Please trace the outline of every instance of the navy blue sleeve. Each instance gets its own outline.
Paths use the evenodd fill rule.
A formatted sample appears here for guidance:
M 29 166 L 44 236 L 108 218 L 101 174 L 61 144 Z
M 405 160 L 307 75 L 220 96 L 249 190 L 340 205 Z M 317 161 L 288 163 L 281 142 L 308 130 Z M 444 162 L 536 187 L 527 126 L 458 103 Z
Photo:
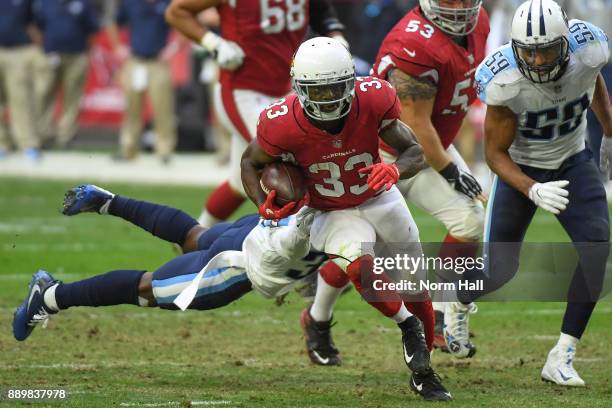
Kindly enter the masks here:
M 121 0 L 119 4 L 119 6 L 115 20 L 118 25 L 126 25 L 128 22 L 128 18 L 129 20 L 127 1 L 123 0 Z
M 31 13 L 30 17 L 32 22 L 42 29 L 44 26 L 44 8 L 42 0 L 33 0 L 31 4 Z
M 26 23 L 30 23 L 34 22 L 33 8 L 34 10 L 33 0 L 25 0 L 26 14 Z
M 87 32 L 90 34 L 94 34 L 100 30 L 100 20 L 96 9 L 91 1 L 88 1 L 86 4 L 85 23 Z

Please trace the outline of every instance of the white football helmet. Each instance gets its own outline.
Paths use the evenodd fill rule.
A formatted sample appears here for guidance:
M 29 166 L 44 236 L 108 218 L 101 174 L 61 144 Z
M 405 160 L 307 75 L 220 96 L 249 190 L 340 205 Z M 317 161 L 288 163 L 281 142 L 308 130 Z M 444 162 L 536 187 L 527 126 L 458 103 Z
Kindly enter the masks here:
M 457 36 L 464 36 L 470 34 L 475 29 L 478 22 L 482 0 L 419 0 L 420 7 L 426 17 L 442 31 L 450 35 Z M 462 7 L 459 8 L 451 7 L 446 3 L 456 3 L 461 2 Z
M 321 121 L 330 121 L 340 119 L 349 113 L 354 92 L 355 84 L 355 67 L 350 53 L 342 43 L 332 38 L 326 37 L 316 37 L 302 43 L 295 53 L 291 68 L 292 86 L 295 91 L 306 114 L 313 119 Z
M 536 83 L 544 83 L 557 80 L 564 72 L 569 60 L 569 32 L 567 16 L 562 8 L 552 0 L 530 0 L 520 5 L 513 18 L 511 31 L 512 47 L 520 71 L 527 78 Z

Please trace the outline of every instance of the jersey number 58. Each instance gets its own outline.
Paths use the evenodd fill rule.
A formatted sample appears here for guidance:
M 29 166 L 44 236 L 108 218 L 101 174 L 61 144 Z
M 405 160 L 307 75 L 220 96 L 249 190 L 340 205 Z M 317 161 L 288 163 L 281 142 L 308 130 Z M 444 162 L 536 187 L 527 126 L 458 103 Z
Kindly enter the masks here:
M 285 28 L 289 31 L 297 31 L 304 27 L 305 23 L 305 6 L 306 0 L 284 0 L 286 7 L 286 12 L 280 5 L 272 5 L 283 1 L 260 0 L 261 18 L 260 26 L 263 32 L 267 34 L 274 34 L 282 32 Z

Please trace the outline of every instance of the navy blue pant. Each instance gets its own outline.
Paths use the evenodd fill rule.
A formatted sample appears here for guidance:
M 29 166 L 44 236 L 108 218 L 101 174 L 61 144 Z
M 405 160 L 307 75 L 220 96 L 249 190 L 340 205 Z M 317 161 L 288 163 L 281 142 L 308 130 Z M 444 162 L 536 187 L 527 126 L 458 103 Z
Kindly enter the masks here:
M 595 162 L 599 165 L 599 157 L 603 131 L 592 109 L 589 109 L 587 115 L 588 142 L 591 150 L 593 151 Z M 612 95 L 612 63 L 609 63 L 602 68 L 601 73 L 606 83 L 607 89 L 609 94 Z
M 202 268 L 215 256 L 224 251 L 242 251 L 242 244 L 247 235 L 259 223 L 259 215 L 248 215 L 233 223 L 227 222 L 216 225 L 204 233 L 198 241 L 198 250 L 175 258 L 165 264 L 153 273 L 153 291 L 159 307 L 169 309 L 177 309 L 173 302 L 176 297 L 195 277 Z M 203 310 L 218 308 L 226 305 L 236 300 L 253 289 L 244 269 L 223 267 L 206 272 L 195 297 L 189 308 Z
M 584 150 L 566 160 L 558 170 L 548 170 L 525 166 L 520 166 L 523 172 L 533 179 L 541 183 L 557 180 L 568 180 L 569 204 L 566 210 L 562 211 L 557 218 L 574 243 L 581 243 L 575 246 L 578 252 L 579 261 L 568 290 L 568 303 L 562 331 L 580 339 L 601 291 L 609 249 L 608 243 L 610 238 L 609 219 L 606 193 L 590 151 Z M 479 270 L 474 272 L 469 279 L 483 279 L 485 288 L 484 293 L 489 293 L 501 287 L 515 275 L 519 266 L 520 245 L 498 245 L 494 243 L 521 243 L 537 208 L 531 200 L 497 177 L 491 195 L 489 214 L 485 239 L 488 243 L 488 267 L 484 277 Z M 460 294 L 460 298 L 465 301 L 474 299 L 483 294 L 483 293 Z M 591 245 L 586 245 L 582 243 L 600 243 Z

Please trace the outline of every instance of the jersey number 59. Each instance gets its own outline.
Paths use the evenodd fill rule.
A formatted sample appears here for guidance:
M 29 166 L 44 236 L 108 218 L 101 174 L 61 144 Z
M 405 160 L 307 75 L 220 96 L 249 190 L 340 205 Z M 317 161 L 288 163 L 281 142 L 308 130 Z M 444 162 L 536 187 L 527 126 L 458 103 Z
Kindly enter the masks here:
M 520 129 L 522 136 L 529 139 L 548 140 L 552 139 L 558 136 L 564 136 L 574 131 L 581 125 L 584 111 L 586 111 L 590 105 L 590 101 L 586 93 L 581 98 L 567 103 L 562 106 L 556 106 L 552 108 L 536 112 L 526 112 L 525 117 Z

